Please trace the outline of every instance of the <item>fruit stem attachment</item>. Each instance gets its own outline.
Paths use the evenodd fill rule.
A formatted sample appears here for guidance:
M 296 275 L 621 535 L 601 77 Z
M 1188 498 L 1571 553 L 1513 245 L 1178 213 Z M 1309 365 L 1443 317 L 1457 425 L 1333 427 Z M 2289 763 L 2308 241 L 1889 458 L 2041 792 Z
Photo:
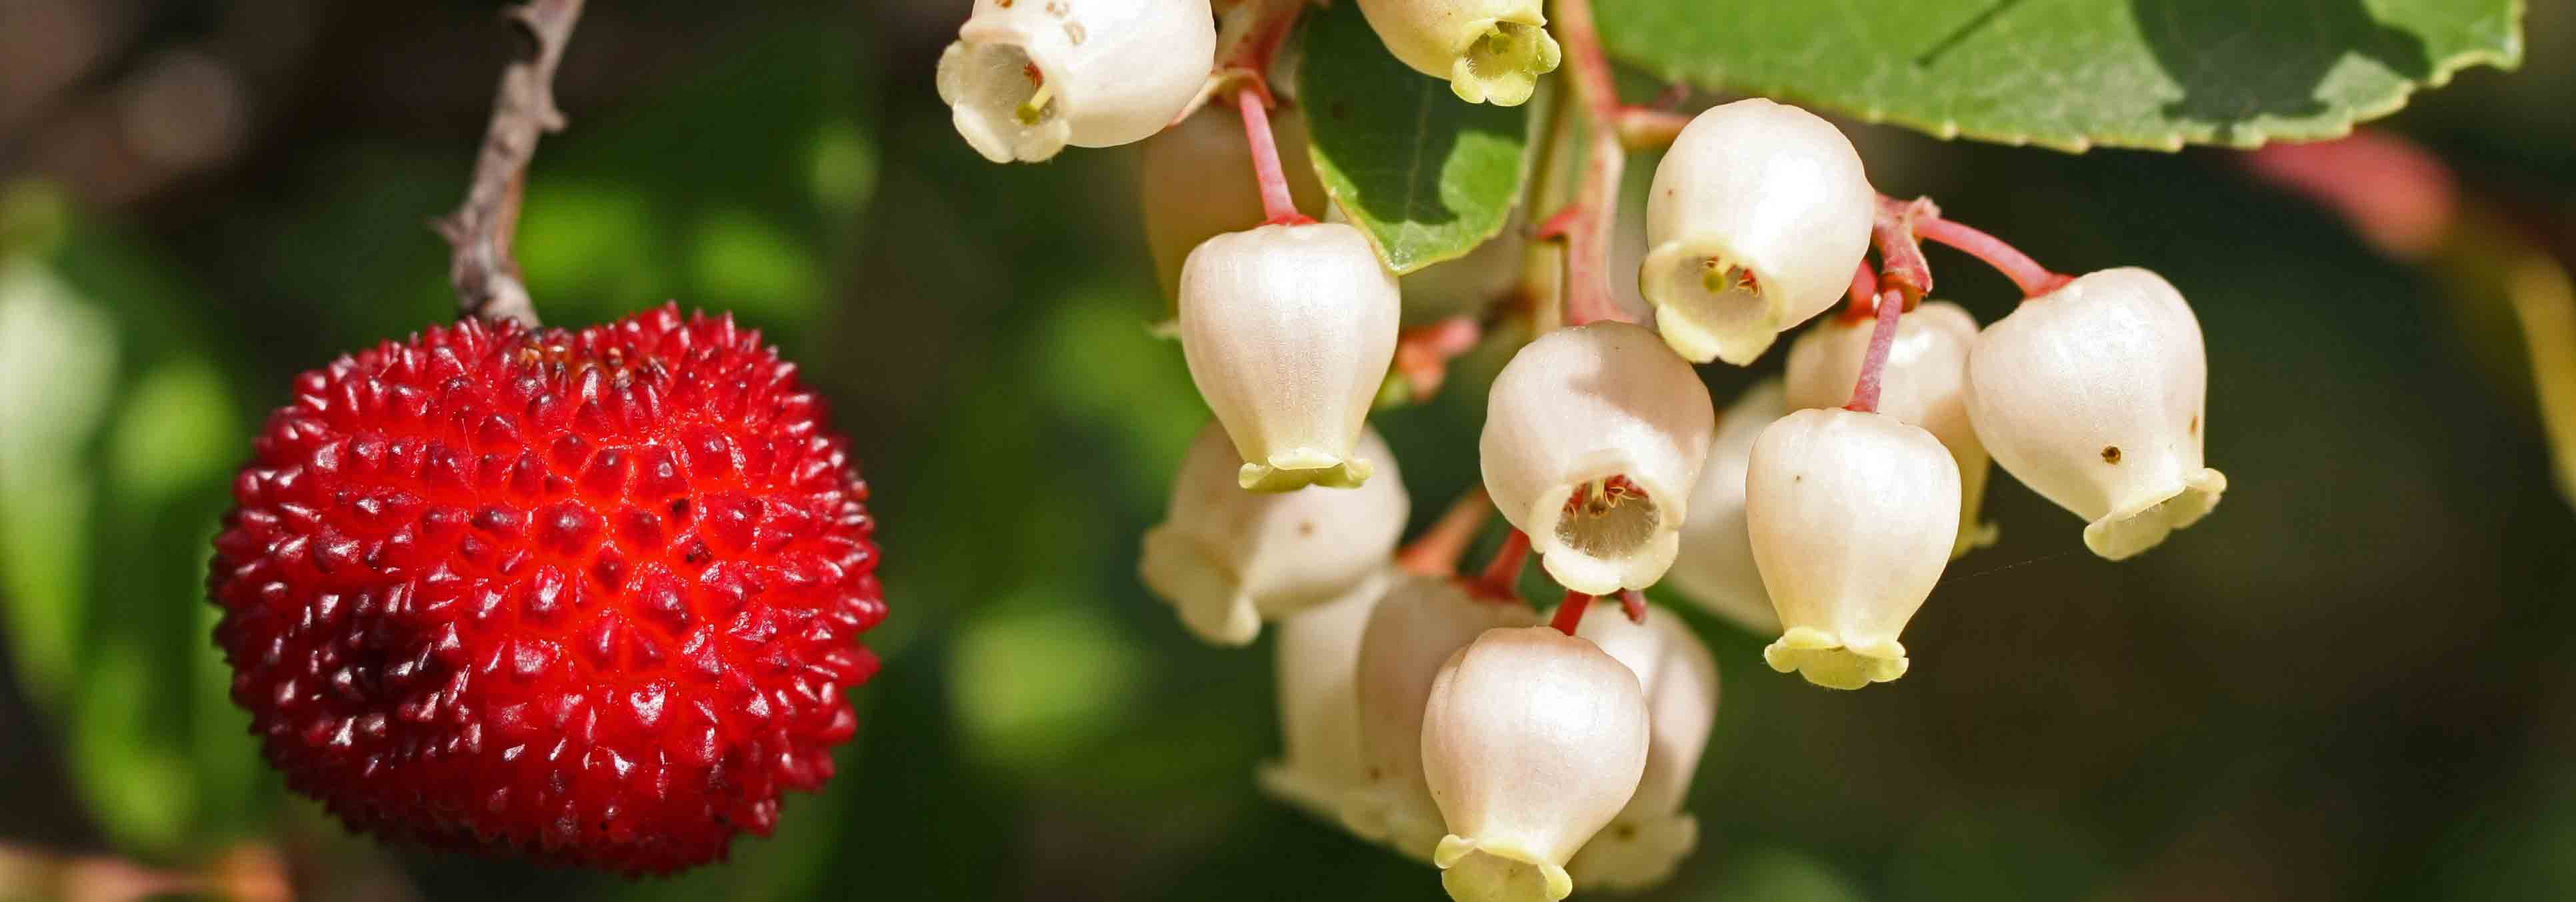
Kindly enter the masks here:
M 1888 289 L 1878 295 L 1876 320 L 1852 397 L 1844 409 L 1866 413 L 1875 412 L 1880 398 L 1885 370 L 1904 305 L 1902 297 L 1896 289 Z
M 1842 315 L 1845 321 L 1856 321 L 1873 316 L 1878 292 L 1878 277 L 1876 271 L 1865 258 L 1856 268 L 1847 294 L 1848 302 Z
M 1946 245 L 1967 253 L 2013 280 L 2026 299 L 2046 294 L 2070 281 L 2071 277 L 2052 272 L 2006 242 L 1972 227 L 1944 218 L 1926 202 L 1917 200 L 1925 208 L 1914 211 L 1910 231 L 1914 236 Z M 1887 209 L 1888 205 L 1905 203 L 1882 198 L 1882 210 Z
M 1238 90 L 1238 100 L 1268 224 L 1304 224 L 1316 221 L 1296 210 L 1269 122 L 1263 90 L 1255 85 L 1248 85 Z
M 1481 485 L 1466 490 L 1433 525 L 1398 552 L 1396 562 L 1399 567 L 1415 573 L 1434 576 L 1453 576 L 1465 550 L 1493 511 L 1489 498 Z
M 1481 600 L 1499 603 L 1519 601 L 1518 585 L 1531 549 L 1528 534 L 1514 528 L 1506 537 L 1504 543 L 1480 575 L 1463 585 L 1468 594 Z
M 1165 127 L 1179 123 L 1239 85 L 1253 87 L 1271 100 L 1267 77 L 1280 48 L 1311 0 L 1236 0 L 1232 4 L 1218 3 L 1218 41 L 1211 73 L 1198 92 Z
M 535 309 L 510 249 L 525 187 L 526 171 L 542 134 L 561 130 L 566 122 L 553 97 L 552 82 L 571 33 L 581 13 L 584 0 L 535 0 L 510 9 L 505 15 L 534 39 L 533 51 L 505 66 L 465 200 L 456 212 L 433 225 L 452 247 L 450 279 L 458 295 L 460 314 L 537 325 Z
M 1588 594 L 1569 590 L 1551 619 L 1550 626 L 1569 636 L 1575 634 L 1594 597 Z
M 1928 198 L 1900 201 L 1880 195 L 1877 202 L 1873 226 L 1873 239 L 1881 264 L 1877 281 L 1886 288 L 1901 292 L 1906 309 L 1911 309 L 1930 293 L 1933 283 L 1929 265 L 1916 238 L 1918 223 L 1939 220 L 1939 210 Z
M 1581 108 L 1587 118 L 1588 149 L 1582 179 L 1574 197 L 1539 230 L 1542 236 L 1563 236 L 1566 245 L 1564 318 L 1569 326 L 1607 320 L 1628 321 L 1612 299 L 1609 254 L 1626 151 L 1621 135 L 1622 112 L 1611 68 L 1601 46 L 1590 0 L 1556 0 L 1552 29 L 1562 49 Z
M 1617 129 L 1622 145 L 1632 151 L 1652 150 L 1669 146 L 1676 140 L 1680 132 L 1694 118 L 1690 115 L 1632 105 L 1620 107 L 1617 122 Z
M 1641 590 L 1635 589 L 1623 589 L 1619 594 L 1622 612 L 1632 623 L 1641 625 L 1645 622 L 1647 615 L 1646 601 Z

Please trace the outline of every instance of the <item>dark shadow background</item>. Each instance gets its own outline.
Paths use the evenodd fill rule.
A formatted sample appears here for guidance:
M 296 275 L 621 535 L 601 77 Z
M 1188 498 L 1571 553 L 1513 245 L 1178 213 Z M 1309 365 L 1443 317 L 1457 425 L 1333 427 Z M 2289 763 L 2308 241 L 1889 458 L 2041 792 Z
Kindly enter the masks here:
M 1276 749 L 1269 653 L 1201 647 L 1135 582 L 1136 536 L 1160 515 L 1166 480 L 1204 416 L 1175 349 L 1142 328 L 1160 306 L 1134 214 L 1133 150 L 1073 151 L 1046 165 L 988 166 L 952 133 L 929 74 L 966 4 L 593 2 L 559 86 L 574 126 L 540 150 L 519 245 L 540 310 L 551 323 L 588 323 L 674 298 L 763 325 L 829 395 L 875 489 L 893 617 L 869 638 L 888 666 L 859 696 L 864 726 L 826 794 L 791 800 L 777 838 L 739 843 L 732 864 L 644 883 L 397 849 L 349 838 L 258 764 L 207 644 L 202 560 L 247 433 L 302 368 L 451 316 L 443 247 L 422 223 L 456 203 L 507 44 L 487 2 L 0 0 L 0 355 L 0 624 L 0 857 L 0 900 L 27 856 L 100 854 L 191 873 L 271 854 L 311 899 L 1440 899 L 1434 874 L 1259 798 L 1250 766 Z M 1957 563 L 1906 636 L 1915 667 L 1900 683 L 1836 695 L 1767 671 L 1756 638 L 1694 614 L 1729 683 L 1694 799 L 1704 846 L 1657 900 L 2536 899 L 2576 895 L 2576 515 L 2551 489 L 2511 317 L 2372 252 L 2328 214 L 2246 178 L 2225 152 L 2055 154 L 1855 129 L 1882 189 L 1924 195 L 2063 269 L 2148 265 L 2191 297 L 2210 342 L 2210 460 L 2232 480 L 2218 513 L 2148 556 L 2115 567 L 2083 552 L 2076 520 L 2001 477 L 1987 506 L 2004 540 Z M 2488 193 L 2559 232 L 2576 212 L 2570 11 L 2539 3 L 2525 73 L 2472 70 L 2395 120 Z M 1473 480 L 1481 360 L 1437 403 L 1381 416 L 1424 521 Z M 2215 116 L 2295 101 L 2321 67 L 2286 59 L 2282 84 L 2193 86 Z M 1936 250 L 1943 293 L 1990 321 L 2012 303 L 2004 280 Z M 2141 23 L 2266 5 L 2137 0 Z M 1722 396 L 1756 374 L 1708 369 Z M 2188 84 L 2188 54 L 2163 60 Z
M 2186 121 L 2221 124 L 2218 139 L 2233 140 L 2233 129 L 2224 124 L 2260 116 L 2312 116 L 2326 109 L 2315 89 L 2333 68 L 2352 56 L 2368 60 L 2403 78 L 2420 80 L 2430 76 L 2432 65 L 2420 37 L 2379 23 L 2362 0 L 2306 0 L 2294 3 L 2249 3 L 2238 0 L 2130 0 L 2131 15 L 2162 69 L 2183 87 L 2184 97 L 2167 105 L 2165 115 Z

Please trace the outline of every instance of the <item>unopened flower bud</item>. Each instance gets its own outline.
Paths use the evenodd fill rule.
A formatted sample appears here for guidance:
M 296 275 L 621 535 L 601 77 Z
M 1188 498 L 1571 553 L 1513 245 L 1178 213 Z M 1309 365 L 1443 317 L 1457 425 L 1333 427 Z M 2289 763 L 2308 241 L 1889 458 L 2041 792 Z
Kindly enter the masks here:
M 1513 106 L 1526 102 L 1534 92 L 1538 76 L 1554 70 L 1561 60 L 1560 46 L 1546 31 L 1540 0 L 1358 0 L 1362 13 L 1393 56 L 1421 73 L 1449 80 L 1454 93 L 1466 102 Z
M 1967 358 L 1979 332 L 1973 317 L 1956 304 L 1934 301 L 1902 315 L 1886 361 L 1877 411 L 1931 432 L 1948 449 L 1959 466 L 1962 487 L 1961 528 L 1952 557 L 1994 543 L 1997 527 L 1977 522 L 1991 461 L 1968 416 Z M 1796 409 L 1839 407 L 1849 402 L 1869 347 L 1875 320 L 1828 319 L 1801 335 L 1791 347 L 1785 372 L 1789 406 Z
M 1250 643 L 1263 623 L 1339 598 L 1386 567 L 1409 513 L 1409 501 L 1390 452 L 1374 432 L 1364 433 L 1358 447 L 1387 468 L 1380 477 L 1355 490 L 1282 493 L 1248 493 L 1237 484 L 1238 461 L 1223 430 L 1211 423 L 1194 441 L 1176 476 L 1166 520 L 1144 534 L 1140 573 L 1146 585 L 1176 608 L 1186 628 L 1205 641 L 1229 646 Z
M 2047 499 L 2089 521 L 2083 535 L 2088 548 L 2106 559 L 2120 560 L 2159 545 L 2171 531 L 2192 525 L 2214 507 L 2228 484 L 2222 473 L 2204 466 L 2206 364 L 2201 331 L 2186 302 L 2167 281 L 2144 268 L 2119 268 L 2087 274 L 2046 295 L 2027 300 L 1980 335 L 1969 357 L 1970 411 L 1977 434 L 2003 468 Z
M 1404 574 L 1371 612 L 1362 636 L 1356 675 L 1365 784 L 1345 808 L 1345 822 L 1357 835 L 1384 843 L 1401 853 L 1427 861 L 1446 830 L 1423 773 L 1423 717 L 1434 680 L 1449 657 L 1489 629 L 1535 624 L 1536 614 L 1521 602 L 1497 603 L 1475 599 L 1448 578 Z
M 1564 864 L 1629 803 L 1640 783 L 1651 748 L 1647 704 L 1636 674 L 1591 642 L 1539 626 L 1489 630 L 1442 665 L 1425 707 L 1421 745 L 1424 773 L 1448 829 L 1433 854 L 1445 888 L 1455 902 L 1553 902 L 1569 896 L 1574 884 Z
M 1786 632 L 1765 650 L 1765 661 L 1782 673 L 1797 671 L 1815 685 L 1853 690 L 1902 676 L 1909 664 L 1898 634 L 1933 589 L 1949 558 L 1959 524 L 1959 475 L 1947 450 L 1929 432 L 1882 414 L 1827 409 L 1795 411 L 1768 427 L 1755 444 L 1747 475 L 1746 506 L 1755 558 Z
M 1188 254 L 1202 243 L 1218 235 L 1256 228 L 1268 219 L 1253 168 L 1249 145 L 1239 111 L 1210 107 L 1143 142 L 1140 182 L 1143 225 L 1166 302 L 1177 304 L 1181 269 Z M 1312 217 L 1325 213 L 1325 194 L 1310 162 L 1305 126 L 1295 106 L 1271 110 L 1269 122 L 1296 209 Z
M 1354 453 L 1366 416 L 1391 364 L 1401 314 L 1398 284 L 1357 229 L 1337 222 L 1263 226 L 1211 238 L 1189 254 L 1181 276 L 1179 324 L 1184 354 L 1195 385 L 1235 443 L 1242 464 L 1238 484 L 1257 491 L 1286 491 L 1313 484 L 1344 489 L 1362 484 L 1371 475 L 1372 458 Z
M 992 162 L 1046 161 L 1065 146 L 1108 147 L 1142 140 L 1168 125 L 1200 91 L 1213 67 L 1216 33 L 1208 0 L 977 0 L 971 15 L 939 60 L 935 82 L 940 97 L 951 106 L 954 125 L 971 146 Z
M 1715 720 L 1720 691 L 1719 674 L 1711 652 L 1689 626 L 1668 611 L 1651 606 L 1643 624 L 1606 611 L 1586 618 L 1576 632 L 1631 669 L 1642 685 L 1649 714 L 1650 746 L 1643 776 L 1633 797 L 1615 818 L 1567 864 L 1577 884 L 1605 889 L 1632 890 L 1652 888 L 1669 878 L 1681 860 L 1696 847 L 1699 832 L 1696 817 L 1682 810 Z
M 1276 692 L 1284 750 L 1279 760 L 1263 764 L 1256 773 L 1260 787 L 1271 796 L 1322 818 L 1337 820 L 1351 795 L 1365 784 L 1355 679 L 1363 632 L 1373 609 L 1395 576 L 1391 569 L 1383 569 L 1337 600 L 1293 614 L 1281 620 L 1276 637 Z
M 1721 416 L 1690 501 L 1690 518 L 1681 527 L 1678 556 L 1666 578 L 1687 599 L 1760 635 L 1777 636 L 1781 627 L 1753 556 L 1744 507 L 1746 471 L 1754 442 L 1765 428 L 1788 412 L 1781 381 L 1769 378 L 1746 390 Z
M 1705 110 L 1683 129 L 1656 170 L 1647 207 L 1647 254 L 1638 273 L 1640 290 L 1655 307 L 1657 328 L 1678 353 L 1696 362 L 1750 363 L 1774 342 L 1777 334 L 1833 306 L 1844 294 L 1870 242 L 1877 197 L 1850 142 L 1831 123 L 1801 109 L 1755 97 Z
M 1707 391 L 1695 372 L 1646 329 L 1626 323 L 1606 321 L 1546 334 L 1520 349 L 1493 381 L 1479 447 L 1484 484 L 1498 509 L 1528 537 L 1548 574 L 1568 589 L 1598 596 L 1653 585 L 1673 563 L 1693 488 L 1708 447 L 1715 420 Z

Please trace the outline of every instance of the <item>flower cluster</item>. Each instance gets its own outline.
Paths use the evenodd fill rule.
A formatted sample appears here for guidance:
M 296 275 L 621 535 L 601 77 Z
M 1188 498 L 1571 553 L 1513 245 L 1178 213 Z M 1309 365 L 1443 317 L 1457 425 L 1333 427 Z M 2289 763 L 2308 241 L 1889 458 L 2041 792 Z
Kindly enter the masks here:
M 1638 287 L 1653 310 L 1633 318 L 1598 300 L 1584 239 L 1615 206 L 1578 201 L 1519 240 L 1566 256 L 1563 288 L 1524 274 L 1508 301 L 1456 318 L 1444 297 L 1439 342 L 1417 341 L 1421 282 L 1396 278 L 1362 228 L 1332 219 L 1303 167 L 1302 129 L 1261 80 L 1298 0 L 983 0 L 940 64 L 939 84 L 968 143 L 997 162 L 1146 138 L 1145 218 L 1189 374 L 1213 413 L 1176 476 L 1167 520 L 1144 535 L 1141 578 L 1195 636 L 1243 646 L 1274 622 L 1284 755 L 1257 770 L 1261 786 L 1282 800 L 1435 867 L 1456 900 L 1561 900 L 1577 885 L 1640 889 L 1663 881 L 1699 839 L 1688 791 L 1717 716 L 1718 671 L 1709 651 L 1684 623 L 1640 594 L 1671 576 L 1677 594 L 1773 641 L 1763 654 L 1770 667 L 1837 690 L 1899 679 L 1912 663 L 1900 635 L 1954 560 L 1997 539 L 1978 517 L 1992 464 L 2085 520 L 2084 545 L 2112 561 L 2144 552 L 2209 512 L 2227 483 L 2202 460 L 2206 371 L 2198 325 L 2175 288 L 2141 268 L 2059 277 L 1930 205 L 1880 197 L 1853 145 L 1834 124 L 1797 107 L 1752 98 L 1707 109 L 1676 128 L 1652 179 Z M 1551 36 L 1536 0 L 1358 0 L 1389 52 L 1472 102 L 1521 103 L 1563 58 L 1576 62 L 1582 114 L 1596 135 L 1613 135 L 1621 116 L 1582 1 L 1560 3 L 1561 33 Z M 1477 452 L 1483 482 L 1410 547 L 1396 547 L 1412 508 L 1394 458 L 1368 418 L 1424 354 L 1454 354 L 1482 338 L 1520 343 L 1488 387 Z M 2013 314 L 1983 328 L 1961 306 L 1933 300 L 1918 241 L 1948 243 L 2006 271 L 2027 295 Z M 1789 342 L 1784 375 L 1745 391 L 1720 414 L 1694 363 L 1753 364 L 1788 331 L 1825 319 Z M 1457 561 L 1491 510 L 1510 524 L 1491 566 L 1462 577 Z M 1567 593 L 1547 621 L 1517 591 L 1528 555 Z M 1547 258 L 1514 245 L 1504 261 L 1480 253 L 1449 264 L 1484 286 L 1487 269 Z M 1239 109 L 1192 114 L 1198 104 L 1231 88 Z M 1595 598 L 1616 598 L 1625 616 L 1583 616 Z M 1616 161 L 1587 175 L 1616 190 Z

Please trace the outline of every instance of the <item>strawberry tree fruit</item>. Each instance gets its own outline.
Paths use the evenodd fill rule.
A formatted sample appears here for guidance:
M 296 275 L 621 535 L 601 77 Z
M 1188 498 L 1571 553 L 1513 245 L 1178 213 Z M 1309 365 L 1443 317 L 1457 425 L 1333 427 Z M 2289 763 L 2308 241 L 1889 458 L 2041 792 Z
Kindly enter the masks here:
M 272 414 L 234 484 L 235 505 L 216 540 L 209 589 L 222 614 L 214 636 L 234 670 L 232 694 L 290 787 L 315 798 L 357 830 L 433 846 L 514 853 L 545 862 L 659 874 L 722 858 L 739 832 L 769 833 L 786 789 L 815 790 L 834 772 L 830 749 L 853 736 L 857 719 L 844 694 L 879 669 L 859 636 L 885 616 L 865 483 L 797 369 L 728 317 L 684 316 L 671 305 L 575 332 L 466 321 L 356 353 L 296 379 L 293 401 Z

